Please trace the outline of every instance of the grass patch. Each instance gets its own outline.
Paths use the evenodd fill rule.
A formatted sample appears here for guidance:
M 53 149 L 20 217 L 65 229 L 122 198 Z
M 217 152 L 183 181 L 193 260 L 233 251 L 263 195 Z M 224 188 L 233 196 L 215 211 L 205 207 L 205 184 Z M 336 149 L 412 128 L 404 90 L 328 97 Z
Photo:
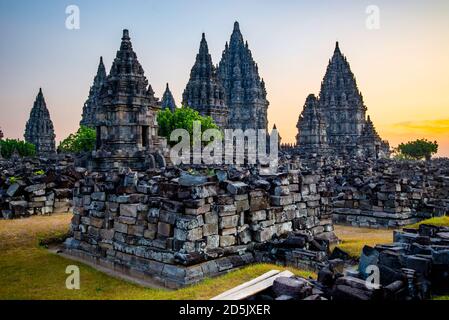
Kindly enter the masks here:
M 273 269 L 284 270 L 289 270 L 298 275 L 305 277 L 316 277 L 314 273 L 291 268 L 285 268 L 268 264 L 255 264 L 213 279 L 206 279 L 199 284 L 174 291 L 159 289 L 149 289 L 111 277 L 86 265 L 66 259 L 58 255 L 51 253 L 38 244 L 46 245 L 56 241 L 60 241 L 67 234 L 71 215 L 65 214 L 58 215 L 33 217 L 25 219 L 13 220 L 0 220 L 0 299 L 41 299 L 123 299 L 134 300 L 138 299 L 155 300 L 209 299 L 227 290 Z M 81 290 L 68 290 L 65 286 L 66 276 L 65 272 L 67 265 L 78 265 L 80 269 L 81 285 Z
M 425 220 L 422 221 L 412 225 L 408 226 L 408 228 L 414 228 L 418 229 L 421 224 L 426 224 L 438 226 L 443 227 L 449 227 L 449 216 L 443 216 L 441 217 L 436 217 Z
M 348 253 L 352 258 L 358 259 L 361 253 L 364 246 L 367 245 L 374 247 L 377 244 L 382 244 L 391 243 L 393 240 L 393 230 L 381 229 L 358 228 L 356 227 L 345 226 L 335 225 L 335 232 L 337 236 L 342 242 L 336 246 Z

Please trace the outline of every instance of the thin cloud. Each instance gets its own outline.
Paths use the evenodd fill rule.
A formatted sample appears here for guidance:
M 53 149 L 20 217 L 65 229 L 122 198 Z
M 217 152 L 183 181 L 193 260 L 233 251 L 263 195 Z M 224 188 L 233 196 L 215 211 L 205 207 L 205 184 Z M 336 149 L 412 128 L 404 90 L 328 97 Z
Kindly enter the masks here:
M 404 133 L 425 134 L 439 134 L 437 135 L 445 134 L 449 134 L 449 119 L 436 119 L 434 120 L 408 121 L 394 124 L 392 126 L 394 129 L 399 130 Z

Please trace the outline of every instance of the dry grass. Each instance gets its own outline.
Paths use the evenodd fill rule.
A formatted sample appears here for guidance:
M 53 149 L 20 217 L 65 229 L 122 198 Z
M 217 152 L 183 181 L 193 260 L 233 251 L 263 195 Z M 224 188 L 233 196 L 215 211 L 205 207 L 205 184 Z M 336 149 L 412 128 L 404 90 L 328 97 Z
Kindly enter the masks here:
M 408 226 L 410 228 L 417 228 L 422 224 L 428 224 L 438 226 L 443 226 L 448 227 L 449 225 L 449 216 L 444 216 L 440 217 L 437 217 L 425 220 L 415 224 Z
M 365 245 L 374 246 L 377 244 L 391 243 L 393 240 L 393 231 L 384 229 L 377 229 L 359 228 L 347 226 L 343 226 L 335 225 L 335 232 L 337 236 L 342 242 L 336 246 L 348 253 L 351 257 L 356 258 L 360 257 L 361 251 Z
M 217 278 L 205 280 L 197 285 L 173 291 L 158 289 L 149 289 L 111 277 L 88 266 L 74 262 L 52 253 L 44 248 L 38 246 L 39 239 L 59 237 L 67 232 L 70 219 L 70 214 L 41 217 L 35 217 L 19 220 L 0 220 L 0 299 L 132 299 L 164 300 L 177 299 L 208 299 L 216 295 L 273 269 L 283 270 L 287 269 L 275 265 L 263 264 L 252 265 Z M 73 264 L 80 266 L 81 290 L 68 290 L 65 286 L 66 277 L 65 270 L 67 266 Z M 310 272 L 287 268 L 294 273 L 305 277 L 316 276 Z
M 361 251 L 365 245 L 374 246 L 377 244 L 385 244 L 393 242 L 393 230 L 389 229 L 377 229 L 359 228 L 347 226 L 343 226 L 335 225 L 335 233 L 342 242 L 336 246 L 347 252 L 351 257 L 356 258 L 360 257 Z M 441 217 L 438 217 L 425 220 L 413 225 L 407 226 L 409 228 L 418 228 L 420 224 L 428 224 L 440 226 L 449 226 L 449 216 L 445 216 Z

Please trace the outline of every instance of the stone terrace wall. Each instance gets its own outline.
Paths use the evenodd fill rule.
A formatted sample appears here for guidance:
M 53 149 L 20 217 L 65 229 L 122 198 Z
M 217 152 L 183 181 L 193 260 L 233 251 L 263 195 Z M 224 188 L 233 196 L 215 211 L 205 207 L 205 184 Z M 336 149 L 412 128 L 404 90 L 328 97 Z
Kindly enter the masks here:
M 72 221 L 73 238 L 66 240 L 67 253 L 140 277 L 151 277 L 172 288 L 196 282 L 207 276 L 213 276 L 248 263 L 255 262 L 258 255 L 262 260 L 265 256 L 253 254 L 258 246 L 278 237 L 286 236 L 293 231 L 328 239 L 334 238 L 332 223 L 325 202 L 317 192 L 317 187 L 320 177 L 315 175 L 301 175 L 298 170 L 267 177 L 263 177 L 246 170 L 217 171 L 211 176 L 180 174 L 177 170 L 167 170 L 161 173 L 147 174 L 91 174 L 78 182 L 74 192 L 74 215 Z
M 33 215 L 38 215 L 62 212 L 69 212 L 71 209 L 72 192 L 75 182 L 83 176 L 85 169 L 74 167 L 74 163 L 71 157 L 62 156 L 51 159 L 44 158 L 0 160 L 0 218 L 8 219 L 25 217 Z
M 385 160 L 367 160 L 355 159 L 347 160 L 328 158 L 313 158 L 300 161 L 303 165 L 314 168 L 314 172 L 321 175 L 326 185 L 326 189 L 331 200 L 334 223 L 365 227 L 382 228 L 388 227 L 395 228 L 413 223 L 426 218 L 443 215 L 449 211 L 449 159 L 438 159 L 427 162 L 416 162 Z

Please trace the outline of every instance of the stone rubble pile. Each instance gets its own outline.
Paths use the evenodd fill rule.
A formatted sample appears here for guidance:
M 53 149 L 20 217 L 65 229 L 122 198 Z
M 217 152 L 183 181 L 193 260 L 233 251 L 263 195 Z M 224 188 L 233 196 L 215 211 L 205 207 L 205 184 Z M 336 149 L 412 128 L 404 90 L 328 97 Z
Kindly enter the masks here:
M 207 276 L 213 276 L 252 262 L 265 260 L 267 254 L 263 252 L 263 245 L 296 234 L 296 239 L 288 244 L 292 251 L 297 245 L 297 250 L 287 255 L 286 263 L 295 262 L 303 256 L 318 255 L 305 247 L 312 241 L 317 248 L 322 249 L 324 243 L 335 238 L 329 212 L 326 208 L 327 200 L 321 198 L 317 191 L 320 176 L 304 175 L 295 170 L 268 176 L 259 175 L 255 170 L 243 169 L 216 170 L 211 173 L 208 167 L 208 175 L 200 170 L 188 173 L 177 169 L 167 169 L 163 171 L 108 173 L 92 173 L 77 182 L 74 191 L 74 215 L 72 221 L 73 237 L 66 241 L 67 252 L 98 264 L 143 278 L 150 277 L 169 287 L 176 287 L 197 282 Z M 316 265 L 322 260 L 323 253 L 319 260 L 310 258 Z M 313 242 L 314 237 L 321 240 Z
M 72 206 L 71 202 L 73 187 L 76 181 L 82 177 L 85 169 L 75 168 L 73 158 L 63 156 L 58 158 L 48 159 L 44 158 L 22 159 L 15 158 L 10 160 L 2 160 L 0 167 L 0 217 L 6 219 L 19 218 L 34 215 L 40 215 L 56 213 L 69 212 Z
M 283 300 L 332 300 L 336 301 L 347 300 L 387 300 L 391 301 L 406 300 L 422 300 L 429 299 L 434 295 L 443 295 L 448 293 L 449 289 L 449 228 L 426 225 L 422 225 L 417 229 L 405 229 L 401 231 L 395 231 L 393 244 L 377 245 L 373 248 L 368 246 L 364 247 L 357 271 L 342 271 L 341 264 L 333 260 L 319 271 L 317 280 L 307 279 L 299 277 L 280 277 L 275 280 L 272 287 L 250 298 L 252 299 Z
M 330 201 L 334 223 L 363 227 L 380 228 L 396 228 L 408 225 L 426 218 L 443 215 L 449 212 L 449 159 L 436 159 L 428 162 L 363 159 L 358 158 L 346 159 L 339 159 L 331 157 L 314 157 L 306 159 L 293 159 L 289 158 L 285 163 L 290 166 L 294 164 L 301 168 L 311 168 L 315 174 L 321 175 L 321 179 L 325 186 L 324 190 Z

